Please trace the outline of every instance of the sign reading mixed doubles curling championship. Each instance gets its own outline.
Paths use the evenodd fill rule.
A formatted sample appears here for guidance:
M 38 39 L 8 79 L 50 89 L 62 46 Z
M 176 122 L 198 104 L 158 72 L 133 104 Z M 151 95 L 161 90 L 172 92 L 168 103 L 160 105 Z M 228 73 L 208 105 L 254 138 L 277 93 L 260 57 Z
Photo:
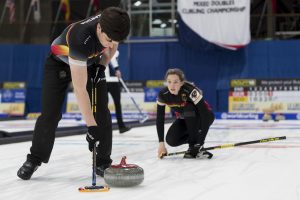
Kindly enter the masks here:
M 236 49 L 242 47 L 246 45 L 250 42 L 250 0 L 178 0 L 178 11 L 183 21 L 187 26 L 201 37 L 206 40 L 217 45 L 230 49 Z
M 300 113 L 300 79 L 238 79 L 234 80 L 231 80 L 229 96 L 229 112 L 242 113 L 260 113 L 264 112 L 271 113 Z
M 25 84 L 24 82 L 5 82 L 1 84 L 0 93 L 0 113 L 5 114 L 9 116 L 23 116 L 25 111 L 25 99 L 26 95 Z

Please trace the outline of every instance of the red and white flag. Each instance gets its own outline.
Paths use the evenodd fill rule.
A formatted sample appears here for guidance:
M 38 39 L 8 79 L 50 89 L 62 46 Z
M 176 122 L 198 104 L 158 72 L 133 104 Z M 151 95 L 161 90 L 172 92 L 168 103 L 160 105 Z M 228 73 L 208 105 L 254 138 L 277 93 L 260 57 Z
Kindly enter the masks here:
M 205 1 L 191 0 L 178 0 L 178 11 L 181 17 L 183 22 L 193 31 L 208 42 L 230 49 L 237 49 L 243 47 L 249 43 L 251 38 L 250 33 L 250 1 L 248 0 Z

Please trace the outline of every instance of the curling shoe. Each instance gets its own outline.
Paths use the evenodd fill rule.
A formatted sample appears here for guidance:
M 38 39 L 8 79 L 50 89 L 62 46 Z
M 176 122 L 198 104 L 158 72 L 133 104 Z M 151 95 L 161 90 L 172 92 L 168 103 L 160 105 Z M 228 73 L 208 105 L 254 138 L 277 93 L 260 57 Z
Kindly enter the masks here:
M 38 168 L 41 164 L 42 163 L 35 163 L 31 161 L 27 160 L 18 171 L 17 174 L 18 177 L 24 180 L 29 180 L 33 174 Z
M 203 149 L 205 148 L 202 146 L 199 148 L 199 151 L 196 156 L 197 159 L 211 159 L 213 156 L 213 154 Z
M 192 159 L 196 157 L 196 156 L 191 154 L 191 152 L 193 147 L 189 147 L 188 149 L 184 154 L 183 158 L 190 159 Z
M 131 127 L 124 126 L 124 127 L 119 128 L 119 133 L 121 134 L 126 132 L 132 129 L 131 128 Z
M 189 147 L 189 148 L 185 153 L 183 157 L 183 158 L 190 159 L 196 159 L 194 158 L 201 159 L 211 159 L 213 156 L 213 154 L 205 150 L 204 149 L 203 145 L 197 144 L 194 145 Z
M 104 177 L 104 173 L 105 169 L 109 168 L 111 165 L 111 163 L 107 163 L 109 164 L 103 164 L 99 166 L 96 167 L 96 174 L 102 177 Z

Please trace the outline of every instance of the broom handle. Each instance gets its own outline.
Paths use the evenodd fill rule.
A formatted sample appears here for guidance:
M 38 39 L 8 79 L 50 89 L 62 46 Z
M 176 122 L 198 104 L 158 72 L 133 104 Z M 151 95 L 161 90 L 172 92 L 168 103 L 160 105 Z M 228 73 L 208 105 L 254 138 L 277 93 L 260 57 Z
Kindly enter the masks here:
M 92 158 L 93 162 L 92 169 L 92 185 L 95 186 L 96 186 L 96 149 L 97 143 L 95 143 L 93 149 L 93 154 Z M 95 118 L 96 110 L 97 100 L 96 87 L 93 79 L 91 80 L 92 82 L 92 101 L 91 99 L 92 103 L 92 111 L 94 115 Z
M 131 94 L 131 93 L 125 83 L 122 78 L 119 78 L 119 80 L 124 88 L 125 90 L 128 94 L 130 98 L 134 104 L 136 108 L 139 112 L 142 117 L 143 115 L 143 114 L 137 103 Z
M 96 186 L 96 143 L 94 144 L 93 153 L 93 163 L 92 178 L 92 185 L 95 186 Z
M 220 149 L 234 147 L 239 146 L 252 144 L 259 143 L 263 143 L 273 141 L 282 140 L 286 139 L 286 136 L 283 136 L 279 137 L 268 138 L 257 140 L 244 142 L 236 143 L 227 144 L 221 145 L 210 147 L 204 148 L 204 150 L 209 150 Z M 164 154 L 160 157 L 163 158 L 165 156 L 169 156 L 183 154 L 187 151 L 179 151 L 181 152 L 176 152 Z
M 204 150 L 209 150 L 225 148 L 240 146 L 251 144 L 259 143 L 272 142 L 270 141 L 285 140 L 286 138 L 286 136 L 282 136 L 280 137 L 267 138 L 263 139 L 257 140 L 252 141 L 244 142 L 229 144 L 221 145 L 212 147 L 204 148 Z
M 140 118 L 139 122 L 142 123 L 144 123 L 149 118 L 148 115 L 143 116 L 145 115 L 142 112 L 142 111 L 133 97 L 130 92 L 128 88 L 122 78 L 119 78 L 120 83 L 121 83 L 125 90 L 128 94 L 132 101 L 138 111 L 140 116 L 139 118 Z

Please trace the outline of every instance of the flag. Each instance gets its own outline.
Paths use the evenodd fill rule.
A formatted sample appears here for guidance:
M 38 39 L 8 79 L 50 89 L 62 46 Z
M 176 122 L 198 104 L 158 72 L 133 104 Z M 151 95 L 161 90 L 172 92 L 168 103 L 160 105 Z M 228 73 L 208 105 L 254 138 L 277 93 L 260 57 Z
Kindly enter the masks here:
M 38 0 L 32 0 L 31 2 L 31 6 L 33 10 L 33 14 L 34 20 L 36 23 L 39 23 L 41 19 L 40 5 L 40 1 Z
M 11 24 L 15 22 L 16 21 L 15 14 L 15 0 L 6 0 L 6 8 L 10 9 L 9 10 L 9 23 Z
M 61 9 L 64 13 L 65 15 L 64 17 L 66 21 L 69 21 L 70 19 L 71 12 L 70 8 L 70 4 L 69 0 L 61 0 L 60 5 L 61 3 Z
M 186 42 L 190 43 L 191 45 L 196 44 L 195 40 L 191 40 L 191 37 L 186 33 L 193 33 L 197 35 L 199 40 L 204 43 L 206 42 L 229 49 L 235 50 L 243 47 L 249 43 L 251 39 L 250 30 L 250 0 L 230 1 L 197 1 L 177 0 L 178 5 L 177 7 L 182 23 L 179 27 L 179 30 L 181 38 L 184 38 Z M 189 32 L 180 30 L 185 27 L 190 28 Z

